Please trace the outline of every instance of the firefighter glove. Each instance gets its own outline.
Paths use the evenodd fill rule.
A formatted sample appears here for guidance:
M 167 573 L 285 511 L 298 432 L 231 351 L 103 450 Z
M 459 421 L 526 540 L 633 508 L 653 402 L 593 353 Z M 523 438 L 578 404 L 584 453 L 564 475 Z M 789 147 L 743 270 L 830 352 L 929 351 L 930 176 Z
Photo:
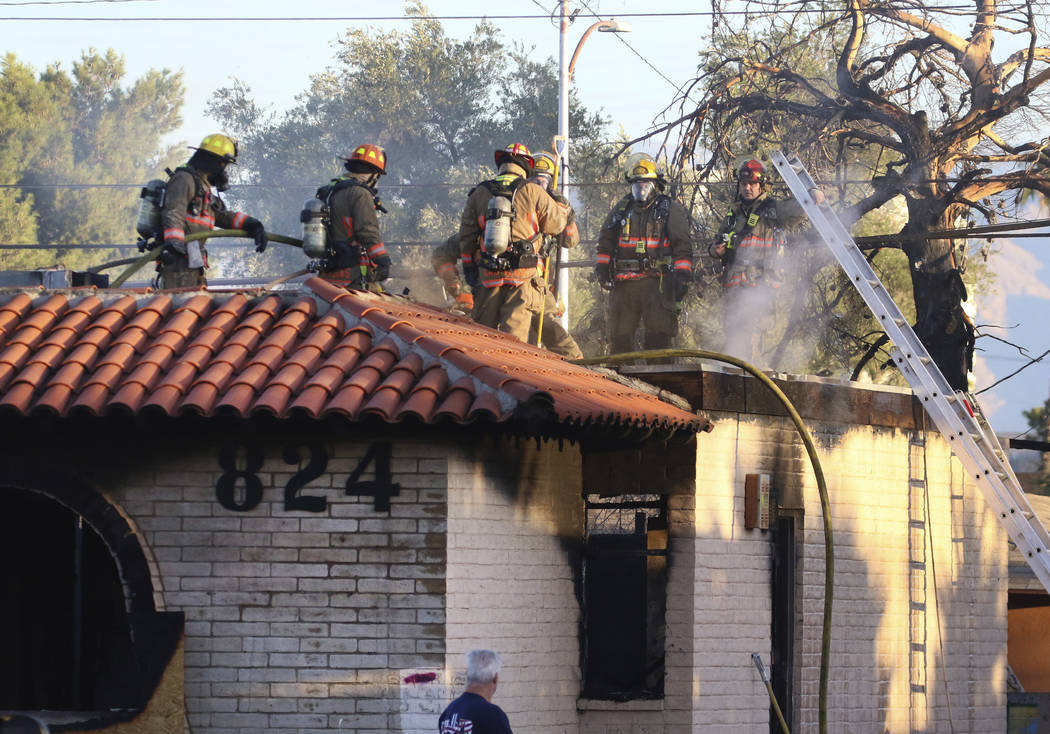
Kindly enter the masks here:
M 676 270 L 674 274 L 674 298 L 676 302 L 682 301 L 687 295 L 692 279 L 692 275 L 691 271 L 683 270 Z
M 601 263 L 595 266 L 595 272 L 597 280 L 602 289 L 607 290 L 611 290 L 613 284 L 611 270 L 611 265 L 608 263 Z
M 266 250 L 268 243 L 268 239 L 267 234 L 263 225 L 259 220 L 249 217 L 244 223 L 243 228 L 255 241 L 255 249 L 257 253 L 262 253 Z
M 168 252 L 174 252 L 183 255 L 187 253 L 185 240 L 181 238 L 169 238 L 164 240 L 164 250 Z
M 474 304 L 474 298 L 472 293 L 465 291 L 463 291 L 455 297 L 455 303 L 459 306 L 467 310 L 473 310 Z
M 390 278 L 390 271 L 392 263 L 391 258 L 387 255 L 381 255 L 373 258 L 373 262 L 375 266 L 375 271 L 374 276 L 376 282 L 383 282 Z
M 466 283 L 473 289 L 479 287 L 480 283 L 480 271 L 478 265 L 464 265 L 463 268 Z

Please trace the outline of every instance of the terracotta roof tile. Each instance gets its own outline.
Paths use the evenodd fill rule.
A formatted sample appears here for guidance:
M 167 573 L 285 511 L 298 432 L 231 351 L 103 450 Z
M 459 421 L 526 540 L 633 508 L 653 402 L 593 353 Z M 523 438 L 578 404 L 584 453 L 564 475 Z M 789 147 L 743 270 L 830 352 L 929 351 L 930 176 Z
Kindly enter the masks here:
M 493 329 L 401 297 L 344 290 L 313 278 L 303 291 L 260 294 L 252 291 L 232 293 L 98 291 L 94 293 L 0 291 L 0 405 L 6 413 L 105 414 L 110 412 L 213 415 L 219 412 L 248 418 L 254 415 L 332 417 L 355 421 L 371 418 L 393 423 L 408 419 L 424 423 L 469 423 L 480 421 L 524 425 L 548 434 L 569 435 L 585 426 L 606 426 L 646 435 L 653 430 L 692 432 L 706 427 L 707 421 Z
M 28 360 L 32 353 L 32 349 L 27 345 L 20 343 L 12 343 L 0 353 L 0 390 L 2 390 L 7 384 L 18 372 Z
M 402 412 L 418 419 L 423 422 L 429 422 L 435 414 L 438 401 L 442 395 L 444 395 L 449 383 L 448 372 L 439 365 L 435 364 L 425 371 L 421 378 L 415 385 L 402 406 Z
M 0 308 L 0 339 L 10 333 L 20 325 L 21 321 L 32 308 L 32 299 L 26 294 L 22 293 L 18 293 Z
M 34 395 L 34 386 L 32 383 L 20 382 L 15 382 L 9 388 L 5 390 L 3 395 L 0 399 L 0 406 L 18 413 L 24 414 L 29 412 L 32 406 L 32 402 Z
M 468 417 L 473 418 L 469 413 L 469 409 L 475 398 L 473 380 L 465 376 L 452 383 L 445 394 L 441 396 L 434 412 L 434 418 L 454 419 L 463 420 Z

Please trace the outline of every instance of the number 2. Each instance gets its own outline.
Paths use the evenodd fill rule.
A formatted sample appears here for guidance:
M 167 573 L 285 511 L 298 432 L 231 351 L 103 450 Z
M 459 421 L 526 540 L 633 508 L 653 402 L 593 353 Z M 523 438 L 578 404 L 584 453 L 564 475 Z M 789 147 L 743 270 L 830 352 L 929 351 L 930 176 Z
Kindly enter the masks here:
M 309 482 L 323 474 L 327 466 L 327 453 L 321 445 L 315 442 L 311 442 L 303 445 L 309 450 L 310 458 L 305 468 L 300 468 L 287 483 L 284 489 L 284 510 L 291 511 L 323 512 L 327 506 L 327 499 L 322 496 L 299 496 L 299 491 Z M 285 463 L 293 465 L 301 464 L 302 458 L 297 448 L 297 444 L 291 444 L 285 450 L 283 456 Z

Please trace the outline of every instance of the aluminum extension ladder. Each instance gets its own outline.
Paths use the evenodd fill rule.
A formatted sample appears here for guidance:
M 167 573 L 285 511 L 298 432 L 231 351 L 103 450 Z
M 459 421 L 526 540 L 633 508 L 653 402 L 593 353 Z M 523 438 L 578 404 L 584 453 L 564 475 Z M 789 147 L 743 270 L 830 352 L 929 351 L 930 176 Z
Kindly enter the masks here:
M 874 315 L 892 342 L 892 358 L 937 428 L 944 437 L 991 507 L 996 511 L 1010 538 L 1025 558 L 1044 588 L 1050 591 L 1050 536 L 1028 501 L 998 440 L 988 424 L 975 398 L 961 391 L 953 391 L 837 215 L 827 204 L 817 204 L 810 192 L 818 187 L 796 156 L 789 159 L 779 151 L 771 153 L 771 161 Z

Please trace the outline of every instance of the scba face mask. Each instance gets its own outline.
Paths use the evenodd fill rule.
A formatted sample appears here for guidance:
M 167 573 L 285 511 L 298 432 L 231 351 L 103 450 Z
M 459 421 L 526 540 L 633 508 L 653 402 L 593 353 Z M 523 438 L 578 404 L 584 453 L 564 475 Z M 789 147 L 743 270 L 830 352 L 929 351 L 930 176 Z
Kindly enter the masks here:
M 549 193 L 552 181 L 551 176 L 544 174 L 537 174 L 528 180 L 538 185 Z
M 632 198 L 637 201 L 642 202 L 646 201 L 651 198 L 655 190 L 655 184 L 649 180 L 636 181 L 632 183 L 631 188 Z

